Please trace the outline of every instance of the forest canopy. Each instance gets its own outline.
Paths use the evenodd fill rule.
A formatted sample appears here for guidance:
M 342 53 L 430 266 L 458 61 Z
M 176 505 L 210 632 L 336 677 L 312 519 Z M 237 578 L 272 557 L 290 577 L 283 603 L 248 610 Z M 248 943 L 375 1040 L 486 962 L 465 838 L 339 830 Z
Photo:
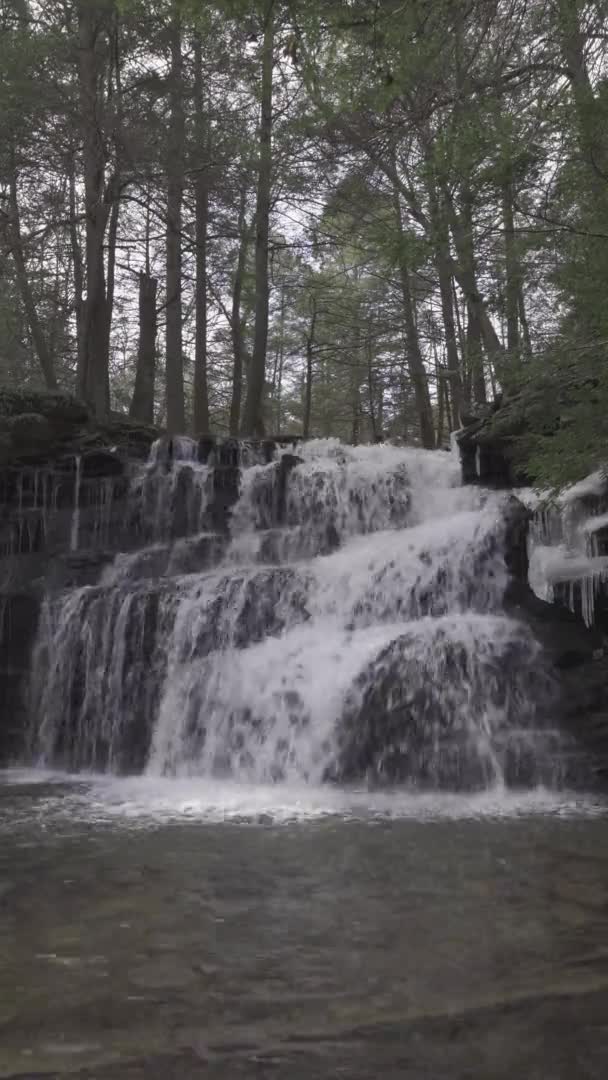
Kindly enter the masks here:
M 0 12 L 0 383 L 67 390 L 83 398 L 99 418 L 114 410 L 148 423 L 197 434 L 339 436 L 354 443 L 390 437 L 431 448 L 448 444 L 450 432 L 500 393 L 510 396 L 527 469 L 540 483 L 563 484 L 608 458 L 608 137 L 607 0 L 4 0 Z

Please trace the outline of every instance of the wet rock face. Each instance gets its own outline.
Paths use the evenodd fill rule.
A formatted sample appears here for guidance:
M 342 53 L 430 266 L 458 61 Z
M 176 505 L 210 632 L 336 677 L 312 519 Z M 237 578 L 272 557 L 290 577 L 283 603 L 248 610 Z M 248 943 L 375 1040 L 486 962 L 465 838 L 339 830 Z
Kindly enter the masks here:
M 22 748 L 28 724 L 28 679 L 32 646 L 36 635 L 43 596 L 48 591 L 95 583 L 124 532 L 130 462 L 145 457 L 156 432 L 117 416 L 101 426 L 93 422 L 86 405 L 62 393 L 18 391 L 0 387 L 0 762 L 8 760 Z
M 274 439 L 254 444 L 233 440 L 172 438 L 118 415 L 101 424 L 93 421 L 86 406 L 68 395 L 0 390 L 0 764 L 24 749 L 31 713 L 53 718 L 54 742 L 47 759 L 76 767 L 137 771 L 143 768 L 165 663 L 158 642 L 167 629 L 162 619 L 172 619 L 171 578 L 215 567 L 226 550 L 229 518 L 239 497 L 242 465 L 269 462 L 277 455 L 269 519 L 276 525 L 284 518 L 286 479 L 298 459 Z M 78 607 L 68 650 L 69 668 L 53 686 L 53 699 L 32 683 L 32 668 L 45 663 L 44 656 L 31 658 L 35 640 L 44 652 L 43 620 L 51 621 L 75 597 Z M 251 585 L 241 617 L 239 642 L 263 632 L 259 627 L 272 621 L 277 592 L 271 588 L 259 595 Z M 96 589 L 111 571 L 118 583 L 114 592 Z M 101 724 L 92 717 L 93 700 L 105 718 Z M 207 637 L 217 631 L 210 612 Z M 98 733 L 91 739 L 83 734 L 90 728 Z M 92 682 L 101 692 L 91 698 Z M 159 679 L 149 676 L 152 666 Z
M 512 499 L 506 525 L 506 562 L 512 574 L 505 597 L 506 611 L 527 626 L 542 649 L 544 660 L 554 674 L 557 692 L 552 711 L 553 719 L 565 730 L 571 732 L 588 752 L 594 768 L 587 770 L 588 782 L 591 787 L 597 782 L 604 785 L 608 779 L 608 647 L 601 615 L 590 628 L 582 620 L 582 601 L 572 611 L 573 585 L 564 583 L 552 603 L 542 599 L 532 591 L 528 579 L 527 537 L 532 514 L 516 499 Z M 601 614 L 603 591 L 600 586 L 596 601 Z
M 0 597 L 0 762 L 9 761 L 17 756 L 22 747 L 27 727 L 27 712 L 25 698 L 25 690 L 28 680 L 31 651 L 38 625 L 39 601 L 33 593 L 5 591 Z
M 533 595 L 528 584 L 528 511 L 518 500 L 459 489 L 454 503 L 455 462 L 404 451 L 378 458 L 338 449 L 297 448 L 279 443 L 161 437 L 142 455 L 143 433 L 130 445 L 125 426 L 98 431 L 82 420 L 45 459 L 13 457 L 0 466 L 1 521 L 0 599 L 5 601 L 0 627 L 0 761 L 24 746 L 31 718 L 30 759 L 71 768 L 136 773 L 147 764 L 166 772 L 198 763 L 207 776 L 217 770 L 250 779 L 287 779 L 416 783 L 419 787 L 476 790 L 498 780 L 514 785 L 556 781 L 555 762 L 577 783 L 583 765 L 554 721 L 557 715 L 575 732 L 582 708 L 608 713 L 596 669 L 583 705 L 572 674 L 595 662 L 596 639 L 583 632 L 575 615 L 563 619 Z M 425 494 L 436 479 L 453 514 L 438 516 Z
M 478 484 L 491 488 L 504 489 L 525 486 L 531 482 L 513 456 L 513 437 L 521 432 L 516 425 L 500 421 L 503 415 L 510 416 L 508 407 L 499 396 L 492 405 L 478 407 L 473 414 L 463 417 L 463 429 L 456 435 L 461 459 L 463 482 L 467 484 Z
M 66 639 L 63 667 L 49 679 L 39 679 L 40 670 L 54 670 L 45 652 L 53 640 L 52 625 L 62 610 L 51 601 L 45 601 L 41 619 L 49 625 L 49 633 L 38 634 L 28 705 L 34 714 L 45 718 L 32 749 L 33 754 L 62 767 L 122 773 L 142 771 L 148 752 L 156 703 L 166 669 L 167 657 L 158 644 L 162 634 L 161 620 L 173 613 L 170 604 L 163 617 L 162 588 L 148 585 L 126 595 L 117 590 L 110 593 L 100 589 L 78 590 L 72 594 L 70 616 L 55 632 Z
M 423 654 L 416 639 L 407 634 L 393 642 L 359 678 L 361 697 L 351 703 L 343 719 L 337 757 L 329 777 L 345 781 L 363 777 L 375 784 L 409 783 L 424 789 L 483 790 L 501 776 L 509 786 L 531 786 L 540 782 L 555 783 L 556 762 L 563 760 L 556 744 L 561 738 L 541 717 L 555 702 L 556 684 L 531 636 L 528 640 L 514 626 L 512 635 L 501 633 L 497 639 L 484 638 L 485 626 L 473 620 L 459 642 L 459 626 L 434 628 Z M 493 715 L 502 719 L 487 745 L 478 737 L 486 718 Z
M 506 520 L 506 561 L 511 577 L 505 598 L 506 610 L 531 628 L 557 678 L 558 692 L 554 714 L 559 723 L 575 734 L 595 762 L 594 779 L 604 784 L 608 778 L 608 576 L 600 563 L 608 554 L 608 482 L 593 477 L 562 504 L 533 512 L 513 498 Z M 510 421 L 508 402 L 506 408 L 468 418 L 458 440 L 464 482 L 506 488 L 530 483 L 514 464 L 511 449 L 513 435 L 520 433 Z M 565 553 L 560 577 L 551 585 L 549 601 L 534 594 L 529 584 L 529 536 L 532 535 L 532 554 L 539 545 Z M 568 577 L 568 556 L 572 559 L 572 576 Z

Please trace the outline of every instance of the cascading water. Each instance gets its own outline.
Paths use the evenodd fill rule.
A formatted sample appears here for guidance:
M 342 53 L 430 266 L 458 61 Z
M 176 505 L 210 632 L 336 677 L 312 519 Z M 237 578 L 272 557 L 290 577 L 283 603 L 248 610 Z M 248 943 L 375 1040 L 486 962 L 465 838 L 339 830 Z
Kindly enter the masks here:
M 170 462 L 154 447 L 147 470 L 132 479 L 131 502 L 146 548 L 117 556 L 99 584 L 46 600 L 34 656 L 31 753 L 45 764 L 123 772 L 134 769 L 169 775 L 229 776 L 250 781 L 370 781 L 453 788 L 557 781 L 563 757 L 562 740 L 543 719 L 553 690 L 530 632 L 502 611 L 507 578 L 504 556 L 504 505 L 501 496 L 460 485 L 459 461 L 451 454 L 390 447 L 347 448 L 334 440 L 313 441 L 277 461 L 241 463 L 240 490 L 227 535 L 213 528 L 213 501 L 219 486 L 213 459 L 199 464 L 193 443 L 173 444 Z

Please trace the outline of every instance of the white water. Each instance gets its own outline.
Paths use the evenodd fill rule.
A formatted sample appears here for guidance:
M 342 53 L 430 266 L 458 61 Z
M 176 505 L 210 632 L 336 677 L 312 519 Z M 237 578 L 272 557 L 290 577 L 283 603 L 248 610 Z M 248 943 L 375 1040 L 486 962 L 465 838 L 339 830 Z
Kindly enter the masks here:
M 600 588 L 608 579 L 608 556 L 600 553 L 597 534 L 608 526 L 608 513 L 589 514 L 589 500 L 600 506 L 606 490 L 606 478 L 604 472 L 596 472 L 567 489 L 556 500 L 530 489 L 517 493 L 534 513 L 529 534 L 530 584 L 540 599 L 554 601 L 558 595 L 573 612 L 581 615 L 588 627 L 594 624 L 596 598 Z
M 285 783 L 316 788 L 350 756 L 347 743 L 376 722 L 375 686 L 385 678 L 391 680 L 380 709 L 402 710 L 399 731 L 386 727 L 386 745 L 374 749 L 374 777 L 388 777 L 398 758 L 409 780 L 433 786 L 457 785 L 471 773 L 474 783 L 500 789 L 509 755 L 544 755 L 546 746 L 535 738 L 535 708 L 529 680 L 538 674 L 538 653 L 526 630 L 501 614 L 505 584 L 501 497 L 460 485 L 459 464 L 453 455 L 384 446 L 348 448 L 331 439 L 300 447 L 304 461 L 288 474 L 283 521 L 277 522 L 277 466 L 254 464 L 243 470 L 241 496 L 233 512 L 229 547 L 218 569 L 171 577 L 170 562 L 162 581 L 146 576 L 145 561 L 173 539 L 175 515 L 180 515 L 186 533 L 200 535 L 212 490 L 213 465 L 198 466 L 189 442 L 168 471 L 154 455 L 144 476 L 135 481 L 134 496 L 150 508 L 148 536 L 157 547 L 116 559 L 99 588 L 78 590 L 47 606 L 36 650 L 33 749 L 42 763 L 122 771 L 133 759 L 132 744 L 145 745 L 148 776 L 231 778 L 247 784 Z
M 95 825 L 146 828 L 170 824 L 219 824 L 281 826 L 314 824 L 329 819 L 369 822 L 408 820 L 420 822 L 486 820 L 555 816 L 561 818 L 605 816 L 606 804 L 600 799 L 538 787 L 528 791 L 507 791 L 500 784 L 478 793 L 420 792 L 392 789 L 384 791 L 303 784 L 256 784 L 205 778 L 127 777 L 81 775 L 77 780 L 70 774 L 37 769 L 16 769 L 0 774 L 0 785 L 45 789 L 32 806 L 28 800 L 22 800 L 22 812 L 15 806 L 0 828 L 13 832 L 21 825 L 31 827 L 33 813 L 42 832 L 65 825 L 73 832 L 80 822 L 85 829 Z

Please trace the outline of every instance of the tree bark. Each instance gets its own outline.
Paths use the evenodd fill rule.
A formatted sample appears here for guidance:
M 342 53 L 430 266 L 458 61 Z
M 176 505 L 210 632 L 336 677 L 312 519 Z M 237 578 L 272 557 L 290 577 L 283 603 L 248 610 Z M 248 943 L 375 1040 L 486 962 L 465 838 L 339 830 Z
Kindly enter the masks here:
M 207 272 L 207 253 L 209 206 L 208 164 L 209 151 L 208 142 L 208 127 L 205 114 L 201 36 L 197 33 L 194 39 L 194 78 L 195 133 L 199 162 L 195 185 L 195 234 L 196 256 L 195 311 L 195 351 L 193 405 L 193 426 L 195 434 L 208 435 L 210 428 L 208 381 L 207 328 L 208 293 Z
M 405 238 L 399 192 L 394 188 L 393 195 L 396 227 L 400 242 L 399 265 L 405 338 L 407 350 L 407 362 L 414 393 L 419 422 L 421 442 L 424 448 L 435 448 L 435 435 L 428 381 L 419 341 L 409 277 L 409 270 L 405 259 L 404 246 Z
M 120 194 L 117 176 L 113 183 L 109 185 L 108 195 L 111 199 L 111 207 L 109 217 L 107 252 L 106 320 L 106 339 L 104 345 L 109 359 L 110 353 L 111 334 L 114 303 L 116 262 L 120 208 Z M 108 361 L 107 372 L 107 398 L 110 402 L 109 366 Z
M 465 295 L 468 307 L 476 313 L 487 353 L 500 363 L 504 350 L 489 316 L 483 299 L 478 290 L 474 276 L 461 260 L 460 252 L 456 237 L 462 231 L 449 189 L 443 187 L 442 191 L 450 224 L 456 245 L 457 259 L 449 254 L 448 265 L 452 276 Z M 340 121 L 340 127 L 348 141 L 361 148 L 378 169 L 391 181 L 393 187 L 404 200 L 408 214 L 424 231 L 429 238 L 432 234 L 432 224 L 428 216 L 419 205 L 414 193 L 401 178 L 394 159 L 394 154 L 383 158 L 377 149 L 376 144 L 371 138 L 367 141 L 349 127 L 347 121 Z
M 255 303 L 255 319 L 254 342 L 241 429 L 243 435 L 252 436 L 264 434 L 263 405 L 269 313 L 269 282 L 268 273 L 270 205 L 271 201 L 273 73 L 274 57 L 274 0 L 268 0 L 264 32 L 262 60 L 261 117 L 259 140 L 259 165 L 256 212 Z
M 450 246 L 449 227 L 445 215 L 439 205 L 436 193 L 431 190 L 431 218 L 433 226 L 435 255 L 435 262 L 437 269 L 446 347 L 448 374 L 452 408 L 451 413 L 458 426 L 464 400 L 457 339 L 457 333 L 453 301 L 453 285 L 450 261 Z
M 464 289 L 467 301 L 467 358 L 471 373 L 471 379 L 474 401 L 481 404 L 486 403 L 487 399 L 483 351 L 482 344 L 486 344 L 486 350 L 490 364 L 494 359 L 493 345 L 488 345 L 482 322 L 482 304 L 477 282 L 477 269 L 474 242 L 473 209 L 473 198 L 468 184 L 464 183 L 462 193 L 462 215 L 460 220 L 455 212 L 454 221 L 456 231 L 455 242 L 460 251 L 460 261 L 463 267 L 468 287 Z M 492 325 L 492 333 L 499 341 Z
M 582 4 L 579 0 L 557 0 L 557 9 L 561 54 L 568 71 L 568 77 L 571 84 L 578 125 L 578 140 L 587 169 L 592 193 L 600 208 L 605 209 L 608 196 L 608 139 L 602 113 L 602 108 L 595 96 L 585 57 L 584 38 L 581 28 L 580 15 Z
M 22 242 L 18 194 L 18 179 L 14 162 L 10 175 L 9 193 L 11 230 L 11 246 L 18 287 L 31 336 L 46 386 L 50 389 L 56 389 L 57 385 L 52 356 L 40 321 L 30 284 Z
M 507 326 L 507 347 L 512 360 L 518 359 L 520 344 L 519 319 L 519 303 L 521 287 L 521 276 L 516 245 L 513 204 L 513 188 L 511 178 L 507 175 L 503 181 L 501 194 L 502 198 L 503 225 L 505 241 L 505 306 Z
M 84 322 L 84 275 L 81 246 L 78 228 L 78 220 L 74 156 L 75 150 L 68 155 L 68 183 L 70 222 L 69 229 L 72 260 L 74 292 L 74 310 L 76 325 L 77 353 L 77 386 L 81 387 L 84 382 L 85 359 L 83 326 Z
M 241 300 L 250 234 L 245 220 L 246 204 L 246 191 L 242 189 L 238 223 L 239 241 L 237 261 L 233 281 L 231 315 L 230 323 L 233 348 L 233 373 L 229 423 L 230 436 L 238 436 L 240 425 L 245 357 L 244 329 L 241 312 Z
M 443 439 L 444 415 L 445 389 L 444 385 L 446 381 L 442 376 L 437 350 L 437 346 L 435 341 L 433 341 L 433 346 L 435 373 L 437 397 L 437 411 L 436 436 L 437 446 L 441 447 Z
M 135 382 L 129 414 L 132 418 L 151 425 L 154 421 L 154 404 L 156 365 L 157 303 L 157 280 L 145 271 L 141 271 L 139 277 L 139 340 Z
M 312 404 L 313 365 L 315 338 L 315 333 L 317 318 L 317 306 L 316 297 L 313 293 L 311 297 L 311 314 L 310 323 L 306 339 L 306 373 L 304 403 L 303 422 L 303 439 L 310 439 Z
M 372 440 L 376 442 L 379 435 L 376 413 L 375 391 L 373 365 L 372 328 L 371 320 L 369 320 L 367 331 L 366 351 L 367 365 L 368 391 L 369 414 Z
M 523 344 L 526 358 L 530 359 L 532 355 L 532 345 L 528 320 L 525 307 L 525 303 L 523 287 L 520 287 L 518 300 L 519 306 L 519 316 L 522 330 Z
M 109 210 L 105 195 L 104 107 L 100 87 L 103 64 L 102 48 L 106 9 L 100 5 L 81 1 L 78 5 L 79 83 L 80 119 L 82 129 L 86 235 L 86 298 L 83 307 L 82 350 L 79 392 L 98 418 L 107 415 L 109 408 L 109 359 L 107 325 L 107 302 L 104 257 L 104 242 Z
M 182 27 L 179 0 L 173 0 L 170 28 L 171 61 L 169 98 L 170 104 L 170 116 L 168 138 L 167 179 L 166 281 L 166 426 L 170 434 L 184 433 L 186 427 L 185 420 L 182 327 L 182 204 L 184 182 L 184 155 L 185 121 L 183 95 Z
M 286 305 L 286 299 L 285 286 L 283 285 L 281 291 L 281 299 L 279 329 L 279 340 L 277 354 L 277 367 L 275 385 L 276 417 L 276 433 L 280 436 L 282 423 L 282 391 L 284 364 L 285 344 L 284 340 Z

